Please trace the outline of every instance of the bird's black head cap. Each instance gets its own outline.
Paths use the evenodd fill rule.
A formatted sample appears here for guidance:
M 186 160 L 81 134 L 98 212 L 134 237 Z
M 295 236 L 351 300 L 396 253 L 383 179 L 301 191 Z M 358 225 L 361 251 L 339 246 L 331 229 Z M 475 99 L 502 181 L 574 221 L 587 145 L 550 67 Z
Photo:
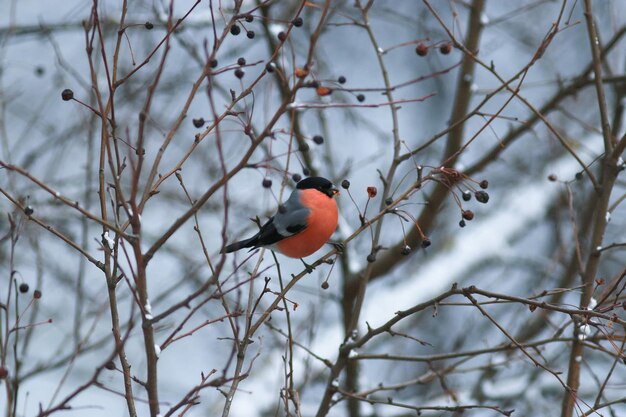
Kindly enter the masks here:
M 325 194 L 331 198 L 337 194 L 338 192 L 337 188 L 328 179 L 321 177 L 309 177 L 302 180 L 297 184 L 296 188 L 301 190 L 310 189 L 315 189 Z

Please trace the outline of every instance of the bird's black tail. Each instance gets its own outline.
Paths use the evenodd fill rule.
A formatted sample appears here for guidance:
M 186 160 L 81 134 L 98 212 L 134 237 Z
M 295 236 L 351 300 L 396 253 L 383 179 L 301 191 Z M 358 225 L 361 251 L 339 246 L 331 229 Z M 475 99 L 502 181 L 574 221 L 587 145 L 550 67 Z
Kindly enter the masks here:
M 229 253 L 237 251 L 241 249 L 246 248 L 254 247 L 258 241 L 258 235 L 251 237 L 251 238 L 236 242 L 231 244 L 224 247 L 220 253 Z

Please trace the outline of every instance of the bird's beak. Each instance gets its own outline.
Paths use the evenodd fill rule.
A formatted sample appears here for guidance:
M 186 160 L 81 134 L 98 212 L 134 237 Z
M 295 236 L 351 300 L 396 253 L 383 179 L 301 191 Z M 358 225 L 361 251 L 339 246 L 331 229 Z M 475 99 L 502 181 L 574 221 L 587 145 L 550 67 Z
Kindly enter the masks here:
M 340 192 L 336 187 L 332 187 L 334 188 L 331 188 L 331 198 L 338 197 L 336 196 L 340 195 Z

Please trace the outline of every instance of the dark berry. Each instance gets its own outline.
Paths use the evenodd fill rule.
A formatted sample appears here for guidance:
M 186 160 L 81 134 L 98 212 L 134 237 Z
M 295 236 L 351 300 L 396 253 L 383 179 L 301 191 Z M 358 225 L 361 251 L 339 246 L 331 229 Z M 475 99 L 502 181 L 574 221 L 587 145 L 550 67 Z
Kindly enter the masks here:
M 255 32 L 250 30 L 246 32 L 246 34 L 247 38 L 252 39 L 255 37 Z
M 295 172 L 292 176 L 292 180 L 297 183 L 301 181 L 302 178 L 300 174 L 296 173 Z
M 205 124 L 205 120 L 202 118 L 192 119 L 193 124 L 196 128 L 200 128 Z
M 244 77 L 245 73 L 242 69 L 238 68 L 234 71 L 234 75 L 239 79 L 242 79 Z
M 278 211 L 279 213 L 284 214 L 287 212 L 287 208 L 282 204 L 280 206 L 279 204 Z
M 344 84 L 346 81 L 346 77 L 344 76 L 340 76 L 338 77 L 338 81 L 340 84 Z
M 558 181 L 556 180 L 558 179 L 557 176 L 555 174 L 551 174 L 548 176 L 548 180 L 552 182 Z
M 479 186 L 483 189 L 487 189 L 489 185 L 489 184 L 488 180 L 482 180 L 479 184 Z
M 366 190 L 369 198 L 374 198 L 377 194 L 377 188 L 373 186 L 368 186 Z
M 27 283 L 23 283 L 19 285 L 19 290 L 21 293 L 25 293 L 28 292 L 29 288 L 29 285 Z
M 303 19 L 300 17 L 295 17 L 297 18 L 293 19 L 292 24 L 296 27 L 301 27 L 303 24 Z
M 365 101 L 365 96 L 362 94 L 358 94 L 356 97 L 359 102 L 361 102 Z
M 275 71 L 276 67 L 276 65 L 272 62 L 268 62 L 265 68 L 268 73 L 271 73 Z
M 327 281 L 325 281 L 321 284 L 321 288 L 325 290 L 329 288 L 329 285 Z
M 392 197 L 388 197 L 385 201 L 385 204 L 389 206 L 390 205 L 393 203 L 393 199 Z
M 237 64 L 240 66 L 242 66 L 246 64 L 246 59 L 242 57 L 240 57 L 239 59 L 238 57 Z
M 489 201 L 489 195 L 487 192 L 483 191 L 478 191 L 476 192 L 475 193 L 475 197 L 478 202 L 485 204 Z
M 287 37 L 286 33 L 281 31 L 282 32 L 279 32 L 277 36 L 280 41 L 283 42 L 285 41 Z
M 105 364 L 105 368 L 108 370 L 115 370 L 115 365 L 113 361 L 110 361 Z
M 466 226 L 466 224 L 465 219 L 464 221 L 463 219 L 459 221 L 459 226 L 462 228 Z
M 216 68 L 218 64 L 218 60 L 216 59 L 212 59 L 209 64 L 211 68 Z
M 341 187 L 344 189 L 349 189 L 350 185 L 351 185 L 349 180 L 345 179 L 341 182 Z
M 245 16 L 245 21 L 249 23 L 253 22 L 254 20 L 254 16 L 250 14 L 249 14 Z
M 318 145 L 319 145 L 323 144 L 324 140 L 324 138 L 320 135 L 315 135 L 313 138 L 313 142 Z
M 405 256 L 410 254 L 412 249 L 411 248 L 410 246 L 406 245 L 404 245 L 401 250 L 400 253 L 400 254 Z
M 234 24 L 230 29 L 230 33 L 235 36 L 239 35 L 241 31 L 240 27 L 236 24 Z
M 31 216 L 34 212 L 34 209 L 29 205 L 24 208 L 24 212 L 27 216 Z
M 299 147 L 299 151 L 302 152 L 308 152 L 310 148 L 308 144 L 305 142 L 303 142 Z
M 367 261 L 371 263 L 375 262 L 376 258 L 375 254 L 369 254 L 366 259 L 367 259 Z
M 74 94 L 72 90 L 70 89 L 65 89 L 64 91 L 63 89 L 61 96 L 62 96 L 62 100 L 67 101 L 71 100 L 74 98 Z
M 303 175 L 306 176 L 310 176 L 310 170 L 307 168 L 303 168 Z
M 446 55 L 450 53 L 452 48 L 451 44 L 450 43 L 446 43 L 442 45 L 441 45 L 439 49 L 442 54 Z
M 421 43 L 418 43 L 415 50 L 417 55 L 422 56 L 426 56 L 428 52 L 429 47 L 425 44 L 420 42 Z
M 577 172 L 575 175 L 575 179 L 577 180 L 581 180 L 583 177 L 583 173 L 581 172 Z
M 464 210 L 462 213 L 463 220 L 464 219 L 470 221 L 474 218 L 474 213 L 470 210 Z
M 148 30 L 150 30 L 154 28 L 154 26 L 152 22 L 148 21 L 146 21 L 144 25 L 144 27 Z
M 268 178 L 264 178 L 262 182 L 262 186 L 265 188 L 270 188 L 272 185 L 272 180 Z
M 421 243 L 422 248 L 426 248 L 430 246 L 432 242 L 431 241 L 429 238 L 425 237 L 423 241 Z
M 470 201 L 471 199 L 471 195 L 470 191 L 466 190 L 462 192 L 462 199 L 465 201 Z
M 42 294 L 40 290 L 35 290 L 33 294 L 33 297 L 36 299 L 40 299 L 42 296 Z

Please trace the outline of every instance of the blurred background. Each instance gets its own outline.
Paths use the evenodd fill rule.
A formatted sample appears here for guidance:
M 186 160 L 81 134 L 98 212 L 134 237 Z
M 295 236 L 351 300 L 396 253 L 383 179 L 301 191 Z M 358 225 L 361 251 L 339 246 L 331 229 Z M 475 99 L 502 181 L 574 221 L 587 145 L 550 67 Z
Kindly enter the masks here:
M 622 415 L 625 411 L 624 326 L 625 229 L 624 135 L 626 3 L 616 1 L 527 0 L 521 1 L 242 1 L 7 0 L 0 2 L 0 412 L 8 416 L 213 415 L 254 416 L 563 415 Z M 300 262 L 266 250 L 220 255 L 223 245 L 250 235 L 274 213 L 302 177 L 320 175 L 343 187 L 338 201 L 341 220 L 333 241 L 346 243 L 342 255 L 329 245 L 307 259 L 318 267 L 308 275 Z

